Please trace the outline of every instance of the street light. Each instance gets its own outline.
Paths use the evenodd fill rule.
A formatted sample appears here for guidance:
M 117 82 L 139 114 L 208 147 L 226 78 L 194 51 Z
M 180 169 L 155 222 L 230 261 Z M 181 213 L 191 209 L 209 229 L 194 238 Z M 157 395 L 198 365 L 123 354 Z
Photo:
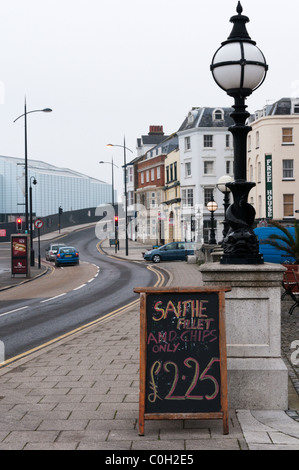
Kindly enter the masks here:
M 127 171 L 126 154 L 126 150 L 128 150 L 132 153 L 134 152 L 133 151 L 126 147 L 125 144 L 125 137 L 124 139 L 124 145 L 111 144 L 107 144 L 107 147 L 120 147 L 124 149 L 124 185 L 125 205 L 125 235 L 126 245 L 125 243 L 126 249 L 126 256 L 128 256 L 128 242 L 127 223 L 127 205 L 128 207 L 127 200 Z
M 27 111 L 26 98 L 25 100 L 24 109 L 24 113 L 16 118 L 13 122 L 15 123 L 17 120 L 24 116 L 25 128 L 25 220 L 25 230 L 27 234 L 28 232 L 28 165 L 27 146 L 27 115 L 31 113 L 40 112 L 44 112 L 48 113 L 53 111 L 49 108 L 46 108 L 38 110 Z
M 223 235 L 223 240 L 226 238 L 229 228 L 229 226 L 227 222 L 226 215 L 227 210 L 230 204 L 229 203 L 230 195 L 231 191 L 227 184 L 228 183 L 232 182 L 232 178 L 228 175 L 223 175 L 225 176 L 220 177 L 217 184 L 216 185 L 219 191 L 223 193 L 224 195 L 224 200 L 223 204 L 224 208 L 224 219 L 223 226 L 224 224 Z M 223 244 L 222 240 L 221 244 Z
M 30 189 L 29 187 L 30 195 L 30 254 L 31 266 L 34 266 L 35 264 L 35 258 L 33 246 L 33 223 L 32 198 L 32 184 L 35 185 L 37 184 L 37 181 L 34 176 L 31 176 L 30 179 Z M 31 181 L 32 179 L 32 183 L 31 185 Z
M 119 168 L 113 161 L 113 156 L 111 162 L 100 161 L 99 164 L 110 164 L 112 168 L 112 201 L 112 205 L 114 209 L 114 171 L 113 167 Z
M 233 195 L 234 201 L 227 211 L 227 218 L 230 228 L 223 244 L 224 255 L 220 261 L 221 264 L 263 264 L 263 259 L 259 252 L 258 240 L 253 231 L 253 225 L 255 217 L 255 210 L 247 201 L 250 190 L 254 187 L 255 183 L 246 181 L 247 137 L 252 128 L 245 124 L 250 115 L 246 110 L 245 99 L 264 82 L 268 68 L 264 55 L 256 45 L 247 32 L 246 25 L 250 19 L 246 16 L 242 15 L 243 9 L 239 0 L 237 8 L 237 14 L 229 20 L 234 24 L 231 34 L 216 52 L 212 60 L 211 71 L 216 82 L 228 95 L 234 98 L 234 111 L 231 116 L 236 124 L 228 129 L 233 134 L 234 144 L 234 173 L 235 181 L 227 184 Z
M 112 156 L 111 162 L 100 161 L 99 164 L 111 164 L 112 172 L 112 203 L 113 209 L 115 212 L 114 201 L 114 166 L 118 168 L 120 168 L 115 164 L 113 162 L 113 158 Z M 114 217 L 114 221 L 115 239 L 115 254 L 117 251 L 118 246 L 117 239 L 118 241 L 117 232 L 117 227 L 115 222 L 116 220 Z
M 207 204 L 207 208 L 211 214 L 211 225 L 210 238 L 208 243 L 211 244 L 217 244 L 216 237 L 215 239 L 214 220 L 214 212 L 218 209 L 218 205 L 216 201 L 215 202 L 213 196 L 212 195 L 212 200 Z

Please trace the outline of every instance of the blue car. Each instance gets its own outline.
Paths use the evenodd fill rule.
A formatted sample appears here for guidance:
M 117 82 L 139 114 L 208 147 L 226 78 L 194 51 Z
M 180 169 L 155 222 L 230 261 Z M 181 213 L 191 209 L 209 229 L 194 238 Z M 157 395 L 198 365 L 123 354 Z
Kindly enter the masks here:
M 55 265 L 58 267 L 58 266 L 68 264 L 79 264 L 79 252 L 73 247 L 64 246 L 59 248 L 56 255 Z
M 144 254 L 144 260 L 151 261 L 155 263 L 159 263 L 160 261 L 183 260 L 187 260 L 187 255 L 194 255 L 194 243 L 188 242 L 172 242 L 158 248 L 148 251 Z

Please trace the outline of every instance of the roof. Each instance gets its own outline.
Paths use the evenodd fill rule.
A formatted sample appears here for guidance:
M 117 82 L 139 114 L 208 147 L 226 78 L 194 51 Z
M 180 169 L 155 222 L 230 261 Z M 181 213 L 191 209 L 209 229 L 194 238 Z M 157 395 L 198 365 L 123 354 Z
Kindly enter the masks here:
M 94 178 L 75 171 L 68 168 L 61 168 L 45 162 L 37 160 L 28 159 L 28 169 L 34 171 L 45 174 L 52 174 L 58 176 L 74 177 L 79 178 L 89 179 L 91 182 L 107 184 L 103 181 Z M 24 158 L 13 157 L 5 156 L 0 155 L 0 159 L 4 160 L 8 162 L 16 165 L 21 164 L 25 164 Z
M 178 132 L 190 129 L 211 127 L 212 128 L 227 128 L 233 125 L 234 121 L 230 115 L 234 110 L 230 107 L 197 107 L 199 108 L 194 108 L 190 111 L 180 127 Z M 222 117 L 220 119 L 216 118 L 220 116 Z
M 137 139 L 137 145 L 138 147 L 142 147 L 142 145 L 154 145 L 158 144 L 162 141 L 167 137 L 163 134 L 147 134 L 149 135 L 144 135 Z

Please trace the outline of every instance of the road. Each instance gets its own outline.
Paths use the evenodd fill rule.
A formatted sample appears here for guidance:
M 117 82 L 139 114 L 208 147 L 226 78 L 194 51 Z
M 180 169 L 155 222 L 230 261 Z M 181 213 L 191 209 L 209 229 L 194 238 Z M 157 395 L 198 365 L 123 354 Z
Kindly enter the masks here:
M 85 325 L 121 308 L 125 305 L 138 300 L 138 295 L 133 292 L 134 287 L 155 285 L 157 276 L 143 264 L 117 260 L 100 253 L 97 247 L 98 240 L 95 236 L 95 228 L 88 228 L 60 238 L 60 242 L 76 246 L 80 253 L 80 266 L 65 266 L 61 268 L 53 268 L 51 273 L 33 281 L 6 291 L 0 292 L 0 339 L 5 345 L 5 361 L 25 353 L 69 332 Z M 46 244 L 41 243 L 41 252 L 43 257 Z

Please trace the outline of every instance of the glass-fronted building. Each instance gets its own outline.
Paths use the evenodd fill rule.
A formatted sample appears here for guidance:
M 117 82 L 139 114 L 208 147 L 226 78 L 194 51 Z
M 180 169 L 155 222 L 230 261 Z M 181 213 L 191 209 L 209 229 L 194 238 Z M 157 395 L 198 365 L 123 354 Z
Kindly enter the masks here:
M 112 199 L 112 186 L 104 182 L 66 168 L 60 168 L 41 161 L 33 160 L 28 160 L 28 198 L 30 193 L 29 189 L 31 184 L 32 190 L 32 213 L 39 217 L 44 217 L 58 212 L 60 206 L 64 212 L 78 210 L 91 207 L 96 207 L 101 204 L 110 203 Z M 7 222 L 14 219 L 15 216 L 24 214 L 25 210 L 25 169 L 24 158 L 19 158 L 0 156 L 0 221 Z M 35 178 L 37 184 L 33 184 Z M 118 197 L 115 193 L 115 201 Z

